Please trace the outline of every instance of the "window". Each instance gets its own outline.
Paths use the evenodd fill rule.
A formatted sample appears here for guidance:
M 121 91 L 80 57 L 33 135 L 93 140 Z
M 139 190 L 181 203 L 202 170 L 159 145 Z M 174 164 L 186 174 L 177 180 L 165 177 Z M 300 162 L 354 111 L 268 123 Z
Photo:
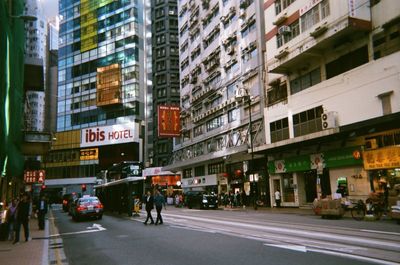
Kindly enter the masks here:
M 238 109 L 233 109 L 229 111 L 228 112 L 228 123 L 230 123 L 236 121 L 238 116 Z
M 281 82 L 279 78 L 277 81 L 270 85 L 270 87 L 267 91 L 267 101 L 268 106 L 270 106 L 287 99 L 287 83 L 285 82 Z
M 288 25 L 290 28 L 290 32 L 288 32 L 284 34 L 278 34 L 277 37 L 277 46 L 278 48 L 282 46 L 286 43 L 298 36 L 300 33 L 299 22 L 298 20 L 292 23 L 293 24 Z
M 400 32 L 398 29 L 398 24 L 393 24 L 395 25 L 390 25 L 385 27 L 385 30 L 373 36 L 373 41 L 374 59 L 376 60 L 383 57 L 391 54 L 400 50 Z
M 193 129 L 193 133 L 194 137 L 197 137 L 203 134 L 203 127 L 204 126 L 200 125 L 198 126 Z
M 183 178 L 191 178 L 192 176 L 192 169 L 190 168 L 188 169 L 184 169 L 183 172 Z
M 199 167 L 195 167 L 194 172 L 195 170 L 195 175 L 196 177 L 200 176 L 204 176 L 205 174 L 205 166 L 197 166 Z
M 225 171 L 225 167 L 223 162 L 219 162 L 221 163 L 209 164 L 208 167 L 208 174 L 215 174 L 224 173 Z
M 306 89 L 321 82 L 321 75 L 320 68 L 317 68 L 312 71 L 298 77 L 290 82 L 290 90 L 292 95 Z
M 325 18 L 330 15 L 330 11 L 329 2 L 328 0 L 324 0 L 301 16 L 301 28 L 302 32 L 304 32 L 311 28 L 313 26 L 318 23 Z
M 325 65 L 327 78 L 328 79 L 343 73 L 366 63 L 368 63 L 368 50 L 367 46 L 363 46 L 363 47 L 357 49 L 344 55 L 333 61 Z
M 387 115 L 392 113 L 391 100 L 391 96 L 393 93 L 393 91 L 392 91 L 378 95 L 378 97 L 381 101 L 382 105 L 382 109 L 383 115 Z
M 206 125 L 207 132 L 211 131 L 220 127 L 223 125 L 223 118 L 224 117 L 221 116 L 217 117 L 207 122 Z
M 286 118 L 273 122 L 270 123 L 270 128 L 271 142 L 273 143 L 287 139 L 289 139 L 289 133 L 288 118 Z
M 293 115 L 294 135 L 296 137 L 309 134 L 312 133 L 323 130 L 322 129 L 321 116 L 323 112 L 323 110 L 322 106 L 318 106 L 318 107 Z

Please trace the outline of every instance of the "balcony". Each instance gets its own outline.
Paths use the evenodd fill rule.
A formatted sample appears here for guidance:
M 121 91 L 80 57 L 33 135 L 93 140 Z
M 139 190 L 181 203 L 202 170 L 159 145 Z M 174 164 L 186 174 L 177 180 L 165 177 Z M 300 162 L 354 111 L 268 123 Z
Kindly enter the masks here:
M 364 37 L 364 33 L 371 31 L 371 22 L 347 16 L 332 23 L 325 23 L 316 27 L 316 28 L 309 33 L 300 34 L 296 39 L 300 38 L 300 42 L 294 43 L 288 42 L 288 44 L 281 48 L 275 56 L 267 62 L 268 68 L 270 73 L 277 73 L 284 74 L 295 70 L 306 61 L 312 60 L 317 56 L 323 56 L 321 51 L 332 50 L 341 45 L 346 45 L 345 40 L 348 42 L 356 41 Z

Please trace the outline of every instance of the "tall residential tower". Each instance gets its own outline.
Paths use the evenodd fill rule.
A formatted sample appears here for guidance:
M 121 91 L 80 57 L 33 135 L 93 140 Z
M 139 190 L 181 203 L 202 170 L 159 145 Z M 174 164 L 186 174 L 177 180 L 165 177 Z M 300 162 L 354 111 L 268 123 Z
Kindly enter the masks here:
M 257 187 L 249 188 L 256 178 L 261 183 L 266 183 L 265 166 L 252 152 L 253 148 L 264 143 L 263 112 L 263 89 L 264 27 L 261 1 L 205 0 L 181 0 L 178 5 L 180 49 L 181 113 L 182 137 L 176 139 L 173 156 L 167 169 L 182 171 L 182 186 L 183 190 L 204 190 L 224 193 L 229 191 L 251 193 L 257 191 Z M 261 187 L 258 192 L 264 193 Z

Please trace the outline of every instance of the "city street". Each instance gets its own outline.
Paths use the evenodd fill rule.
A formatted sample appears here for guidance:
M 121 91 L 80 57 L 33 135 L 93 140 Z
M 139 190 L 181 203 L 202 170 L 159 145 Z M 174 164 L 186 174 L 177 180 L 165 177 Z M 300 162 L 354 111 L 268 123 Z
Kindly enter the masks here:
M 141 212 L 140 217 L 127 217 L 115 215 L 105 215 L 102 220 L 89 220 L 78 222 L 71 221 L 71 217 L 59 210 L 53 210 L 54 219 L 51 219 L 58 228 L 59 235 L 50 233 L 50 237 L 59 241 L 50 244 L 50 254 L 64 264 L 212 264 L 353 264 L 398 264 L 400 260 L 400 226 L 390 220 L 375 222 L 358 222 L 348 218 L 337 220 L 325 220 L 310 214 L 286 213 L 270 210 L 230 210 L 211 210 L 207 211 L 180 209 L 170 206 L 163 210 L 164 225 L 142 225 L 146 213 Z

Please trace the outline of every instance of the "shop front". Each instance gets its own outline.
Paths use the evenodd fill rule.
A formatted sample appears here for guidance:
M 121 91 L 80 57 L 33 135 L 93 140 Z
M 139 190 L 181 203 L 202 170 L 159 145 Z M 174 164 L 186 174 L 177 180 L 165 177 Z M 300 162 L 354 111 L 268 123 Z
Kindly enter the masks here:
M 287 207 L 297 207 L 309 204 L 313 202 L 315 198 L 322 198 L 336 193 L 339 185 L 346 188 L 347 195 L 360 196 L 368 191 L 367 186 L 366 173 L 362 167 L 361 148 L 357 146 L 327 151 L 321 153 L 297 156 L 268 162 L 268 170 L 270 175 L 271 199 L 274 203 L 273 195 L 278 188 L 281 191 L 282 201 L 281 205 Z
M 369 185 L 372 192 L 383 193 L 387 189 L 390 191 L 400 191 L 400 146 L 390 146 L 373 150 L 367 150 L 363 152 L 364 160 L 364 168 L 368 171 L 368 175 Z

